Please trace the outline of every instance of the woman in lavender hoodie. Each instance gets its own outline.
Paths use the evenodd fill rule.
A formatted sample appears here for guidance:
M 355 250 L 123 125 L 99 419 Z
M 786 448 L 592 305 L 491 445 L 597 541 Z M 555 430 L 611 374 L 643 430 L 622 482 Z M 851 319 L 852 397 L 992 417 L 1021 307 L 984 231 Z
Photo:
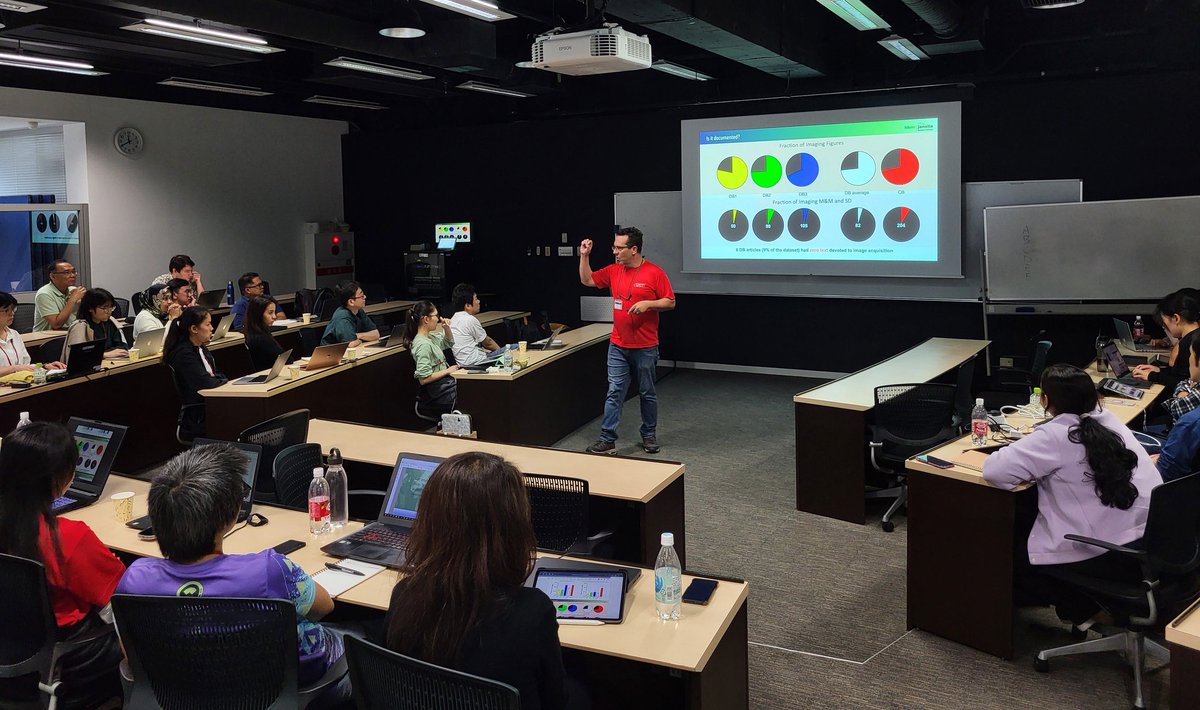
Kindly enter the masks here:
M 1100 408 L 1095 385 L 1087 373 L 1071 365 L 1055 365 L 1044 369 L 1041 382 L 1043 408 L 1054 418 L 1020 440 L 990 455 L 984 466 L 982 475 L 991 484 L 1008 490 L 1029 482 L 1037 485 L 1037 515 L 1025 545 L 1017 544 L 1014 574 L 1018 603 L 1050 603 L 1060 618 L 1078 625 L 1090 619 L 1101 609 L 1094 601 L 1072 588 L 1037 572 L 1052 566 L 1106 579 L 1136 581 L 1140 578 L 1140 567 L 1115 553 L 1064 538 L 1068 533 L 1124 544 L 1141 539 L 1146 522 L 1151 490 L 1163 481 L 1154 464 L 1130 431 L 1115 415 Z

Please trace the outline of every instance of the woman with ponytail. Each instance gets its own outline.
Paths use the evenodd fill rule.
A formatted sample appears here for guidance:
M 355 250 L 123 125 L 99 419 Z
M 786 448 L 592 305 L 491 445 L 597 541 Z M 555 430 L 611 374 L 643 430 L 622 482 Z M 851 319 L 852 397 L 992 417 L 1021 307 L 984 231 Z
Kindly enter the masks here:
M 1020 440 L 992 454 L 984 464 L 983 476 L 990 484 L 1009 490 L 1029 482 L 1037 485 L 1037 513 L 1024 545 L 1018 544 L 1014 571 L 1019 603 L 1048 603 L 1054 605 L 1060 618 L 1080 625 L 1099 611 L 1094 601 L 1038 573 L 1050 565 L 1101 578 L 1135 581 L 1140 578 L 1140 569 L 1123 557 L 1094 546 L 1065 539 L 1069 533 L 1126 545 L 1142 537 L 1152 488 L 1163 482 L 1154 464 L 1128 428 L 1115 415 L 1100 408 L 1094 382 L 1083 370 L 1069 365 L 1055 365 L 1045 369 L 1041 378 L 1042 404 L 1051 419 Z
M 405 341 L 414 359 L 415 367 L 414 375 L 418 381 L 421 404 L 431 414 L 443 414 L 454 410 L 456 401 L 456 382 L 452 375 L 461 368 L 457 365 L 449 366 L 443 350 L 454 342 L 449 320 L 440 317 L 436 306 L 428 301 L 419 301 L 409 311 L 406 318 Z

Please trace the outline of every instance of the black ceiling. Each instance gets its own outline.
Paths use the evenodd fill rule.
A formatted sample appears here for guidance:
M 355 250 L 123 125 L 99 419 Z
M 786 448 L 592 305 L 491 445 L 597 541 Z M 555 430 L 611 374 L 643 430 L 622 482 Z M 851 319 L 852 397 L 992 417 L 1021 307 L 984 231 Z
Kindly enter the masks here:
M 494 4 L 518 18 L 492 24 L 413 0 L 428 33 L 417 40 L 388 39 L 377 34 L 381 15 L 395 0 L 37 0 L 48 9 L 27 13 L 0 10 L 0 50 L 87 61 L 108 75 L 83 77 L 0 66 L 1 85 L 340 119 L 371 126 L 407 126 L 518 120 L 542 116 L 647 109 L 663 106 L 937 84 L 1027 81 L 1039 78 L 1192 69 L 1200 65 L 1200 0 L 1091 0 L 1062 10 L 1026 9 L 1027 0 L 867 0 L 866 4 L 892 25 L 892 30 L 859 32 L 813 0 L 592 0 L 591 13 L 581 0 L 500 0 Z M 586 77 L 564 76 L 514 65 L 529 58 L 532 38 L 548 29 L 597 19 L 601 4 L 607 20 L 650 38 L 654 56 L 712 76 L 713 81 L 693 81 L 650 70 Z M 187 22 L 200 18 L 215 27 L 253 32 L 286 51 L 266 56 L 121 30 L 123 26 L 154 16 Z M 325 66 L 324 62 L 343 55 L 420 70 L 436 78 L 425 81 L 394 79 Z M 272 96 L 247 97 L 159 85 L 168 76 L 259 87 Z M 933 55 L 925 62 L 902 61 L 877 44 L 892 32 L 910 39 Z M 456 86 L 471 79 L 536 94 L 533 98 L 515 99 L 463 91 Z M 389 107 L 379 111 L 308 104 L 301 100 L 314 95 L 369 101 Z

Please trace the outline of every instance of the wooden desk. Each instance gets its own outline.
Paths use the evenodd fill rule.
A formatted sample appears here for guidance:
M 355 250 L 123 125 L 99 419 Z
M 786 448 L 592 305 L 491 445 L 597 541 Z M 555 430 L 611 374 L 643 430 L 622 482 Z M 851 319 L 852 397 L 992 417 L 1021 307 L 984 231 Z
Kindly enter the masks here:
M 627 596 L 626 620 L 620 625 L 590 626 L 561 626 L 558 633 L 563 647 L 583 653 L 587 686 L 595 691 L 597 709 L 638 707 L 638 700 L 654 695 L 660 707 L 682 707 L 700 710 L 748 708 L 747 583 L 721 580 L 708 606 L 684 605 L 684 618 L 677 622 L 660 622 L 654 614 L 654 584 L 652 571 L 646 569 Z M 255 510 L 268 516 L 269 524 L 258 528 L 243 527 L 224 540 L 224 552 L 234 554 L 257 552 L 289 539 L 304 540 L 308 545 L 288 556 L 310 574 L 322 569 L 325 561 L 333 560 L 318 549 L 335 538 L 331 534 L 314 539 L 308 531 L 307 515 L 303 512 L 257 504 Z M 99 503 L 63 515 L 87 523 L 108 548 L 140 556 L 161 557 L 157 543 L 138 540 L 135 531 L 115 520 L 108 496 L 121 491 L 134 491 L 134 517 L 146 514 L 149 483 L 116 475 L 111 476 Z M 385 611 L 399 573 L 387 569 L 337 597 L 337 602 Z M 360 523 L 350 522 L 344 532 L 355 530 Z M 685 587 L 694 577 L 684 574 Z
M 1006 659 L 1013 657 L 1013 545 L 1018 491 L 1008 491 L 991 486 L 982 477 L 983 454 L 963 452 L 970 446 L 970 436 L 965 436 L 928 452 L 938 458 L 967 464 L 941 470 L 914 458 L 906 461 L 908 492 L 907 515 L 907 624 Z M 1137 404 L 1118 404 L 1132 401 L 1105 397 L 1101 405 L 1118 415 L 1126 424 L 1135 420 L 1163 388 L 1155 384 Z M 970 580 L 969 589 L 948 588 L 948 573 L 952 571 L 955 579 Z M 1027 419 L 1013 417 L 1009 423 L 1029 423 Z M 1089 369 L 1096 381 L 1101 376 Z
M 23 343 L 30 352 L 33 361 L 39 361 L 32 351 L 48 340 L 59 337 L 66 337 L 67 330 L 47 330 L 42 331 L 23 333 L 20 334 Z
M 874 387 L 892 384 L 921 383 L 934 379 L 968 361 L 987 346 L 990 341 L 933 338 L 876 365 L 799 394 L 795 395 L 796 479 L 796 509 L 824 516 L 861 524 L 865 521 L 864 497 L 868 464 L 866 443 L 869 411 L 874 407 Z
M 1190 608 L 1179 615 L 1176 619 L 1166 626 L 1165 633 L 1171 655 L 1170 708 L 1192 708 L 1200 706 L 1200 610 Z
M 686 560 L 686 537 L 684 533 L 684 464 L 614 457 L 601 457 L 589 454 L 495 443 L 437 435 L 378 428 L 343 422 L 315 419 L 310 422 L 309 441 L 321 444 L 326 454 L 332 446 L 338 447 L 346 459 L 385 467 L 389 476 L 400 452 L 406 452 L 445 457 L 467 451 L 484 451 L 504 457 L 525 472 L 567 476 L 587 480 L 593 502 L 591 520 L 604 519 L 606 512 L 632 508 L 635 518 L 633 533 L 618 536 L 618 550 L 626 553 L 617 557 L 652 566 L 659 549 L 661 531 L 673 531 L 676 535 L 676 549 L 683 564 Z
M 607 346 L 612 324 L 593 324 L 558 335 L 565 347 L 548 350 L 528 350 L 529 366 L 513 373 L 456 373 L 458 392 L 458 408 L 472 415 L 472 422 L 480 437 L 493 441 L 537 445 L 551 445 L 602 413 L 607 387 Z

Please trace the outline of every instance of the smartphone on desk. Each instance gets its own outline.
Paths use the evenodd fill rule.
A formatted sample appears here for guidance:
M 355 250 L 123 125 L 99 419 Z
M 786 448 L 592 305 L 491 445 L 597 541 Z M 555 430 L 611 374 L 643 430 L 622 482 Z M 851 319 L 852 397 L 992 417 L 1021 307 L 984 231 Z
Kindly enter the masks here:
M 135 530 L 142 531 L 149 530 L 151 527 L 151 522 L 149 515 L 132 519 L 126 523 L 126 526 Z
M 682 595 L 682 602 L 691 604 L 704 605 L 708 604 L 714 591 L 718 584 L 717 580 L 694 578 Z
M 954 466 L 953 462 L 925 454 L 915 457 L 919 460 L 940 469 L 948 469 Z

